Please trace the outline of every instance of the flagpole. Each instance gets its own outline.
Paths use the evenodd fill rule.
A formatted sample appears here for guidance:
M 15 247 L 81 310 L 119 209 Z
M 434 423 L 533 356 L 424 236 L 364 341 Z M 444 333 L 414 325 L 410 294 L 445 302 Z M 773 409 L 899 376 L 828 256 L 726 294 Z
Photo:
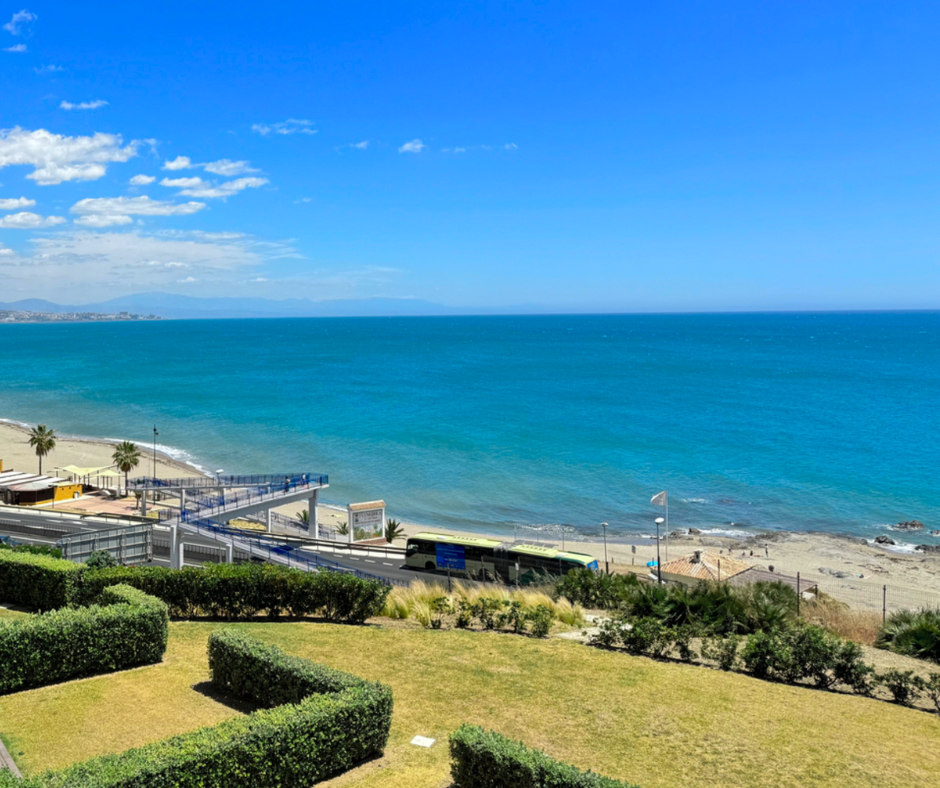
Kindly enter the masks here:
M 668 552 L 669 525 L 668 512 L 668 491 L 666 495 L 665 506 L 665 525 L 666 529 L 665 542 L 665 559 L 668 564 L 669 559 Z

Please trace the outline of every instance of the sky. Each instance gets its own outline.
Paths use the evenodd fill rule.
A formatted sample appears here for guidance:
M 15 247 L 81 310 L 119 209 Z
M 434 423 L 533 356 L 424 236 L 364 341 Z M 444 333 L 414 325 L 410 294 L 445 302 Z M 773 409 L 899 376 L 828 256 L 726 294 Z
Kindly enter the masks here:
M 124 6 L 19 0 L 0 8 L 0 302 L 34 297 L 78 305 L 151 290 L 193 296 L 335 299 L 380 297 L 422 299 L 454 307 L 559 311 L 697 311 L 803 309 L 919 309 L 940 307 L 940 91 L 940 3 L 669 2 L 281 3 L 164 3 Z

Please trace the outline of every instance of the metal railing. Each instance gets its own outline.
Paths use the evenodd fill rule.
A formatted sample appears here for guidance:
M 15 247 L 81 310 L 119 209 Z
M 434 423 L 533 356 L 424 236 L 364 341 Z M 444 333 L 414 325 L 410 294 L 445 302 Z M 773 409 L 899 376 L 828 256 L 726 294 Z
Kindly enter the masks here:
M 311 482 L 307 475 L 292 480 L 287 477 L 275 484 L 267 484 L 254 486 L 247 489 L 242 488 L 235 491 L 222 491 L 218 493 L 187 496 L 184 507 L 179 514 L 180 518 L 186 522 L 220 514 L 226 510 L 232 510 L 281 498 L 303 491 L 317 489 L 317 485 Z
M 240 475 L 224 475 L 209 477 L 186 477 L 167 479 L 152 477 L 141 477 L 129 480 L 128 489 L 195 488 L 243 487 L 279 485 L 285 482 L 318 488 L 329 485 L 327 474 L 314 474 L 307 472 L 303 473 Z

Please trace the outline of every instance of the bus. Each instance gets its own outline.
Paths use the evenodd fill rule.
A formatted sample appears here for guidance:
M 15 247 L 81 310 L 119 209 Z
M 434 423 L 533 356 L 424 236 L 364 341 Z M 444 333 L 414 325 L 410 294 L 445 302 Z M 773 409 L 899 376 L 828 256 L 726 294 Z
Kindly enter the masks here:
M 574 569 L 588 569 L 598 572 L 598 562 L 590 555 L 530 544 L 510 544 L 487 538 L 462 537 L 445 534 L 427 532 L 417 534 L 407 540 L 405 565 L 410 568 L 431 571 L 449 570 L 453 573 L 474 579 L 497 580 L 512 584 L 524 585 L 542 581 L 548 576 L 559 577 Z

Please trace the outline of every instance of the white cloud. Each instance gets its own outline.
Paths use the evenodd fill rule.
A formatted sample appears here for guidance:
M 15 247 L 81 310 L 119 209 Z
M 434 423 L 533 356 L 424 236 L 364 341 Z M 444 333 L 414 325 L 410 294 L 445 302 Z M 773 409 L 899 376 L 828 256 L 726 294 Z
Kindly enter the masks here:
M 134 221 L 131 216 L 119 214 L 90 214 L 81 216 L 75 219 L 74 223 L 85 227 L 98 228 L 130 224 Z
M 410 153 L 419 153 L 427 147 L 420 139 L 417 138 L 402 145 L 398 150 L 401 153 L 407 152 Z
M 3 49 L 3 51 L 13 53 L 23 53 L 27 51 L 27 47 L 25 43 L 20 43 Z
M 257 169 L 251 167 L 249 161 L 234 161 L 227 159 L 222 159 L 217 161 L 204 164 L 203 166 L 206 171 L 215 174 L 225 177 L 231 177 L 242 174 L 252 172 L 257 172 Z
M 270 281 L 267 278 L 263 277 L 257 277 L 250 280 L 250 281 L 254 283 L 262 283 Z
M 108 106 L 109 102 L 102 100 L 97 100 L 86 102 L 82 102 L 77 104 L 63 100 L 59 105 L 61 109 L 68 110 L 93 110 L 104 106 Z
M 0 199 L 0 210 L 12 210 L 34 206 L 37 202 L 34 200 L 22 197 L 18 198 L 10 198 Z
M 146 196 L 139 197 L 86 198 L 76 203 L 70 210 L 73 214 L 112 216 L 142 215 L 147 216 L 162 216 L 189 215 L 197 212 L 206 207 L 205 203 L 197 202 L 191 202 L 179 204 L 154 200 Z
M 297 200 L 293 200 L 294 204 L 304 203 L 308 203 L 312 201 L 312 198 L 308 197 L 304 197 Z
M 198 281 L 197 279 L 189 275 L 187 278 L 175 280 L 179 283 L 184 284 L 194 283 Z
M 95 180 L 104 176 L 107 170 L 106 164 L 113 162 L 125 162 L 137 153 L 137 142 L 132 142 L 122 148 L 122 136 L 98 132 L 91 136 L 70 137 L 51 133 L 44 129 L 28 131 L 19 127 L 9 129 L 0 129 L 0 169 L 12 165 L 33 165 L 35 170 L 26 177 L 41 185 L 51 185 L 74 180 Z
M 59 216 L 53 216 L 43 217 L 37 214 L 30 212 L 21 212 L 0 217 L 0 228 L 11 229 L 36 229 L 53 226 L 64 223 L 66 219 Z
M 164 178 L 160 181 L 160 185 L 167 187 L 186 188 L 197 187 L 203 185 L 208 185 L 199 177 L 183 177 L 174 179 Z
M 358 143 L 354 143 L 349 146 L 356 149 L 364 150 L 368 148 L 369 144 L 369 140 L 365 140 Z
M 194 166 L 189 158 L 184 156 L 178 156 L 173 161 L 166 160 L 163 166 L 163 169 L 173 171 L 183 169 L 188 169 Z
M 225 199 L 247 188 L 257 188 L 270 182 L 267 178 L 247 177 L 215 185 L 205 183 L 199 187 L 185 188 L 179 194 L 199 198 L 220 199 Z
M 265 137 L 270 134 L 289 135 L 299 133 L 309 135 L 317 133 L 317 129 L 312 129 L 313 123 L 305 119 L 289 119 L 285 121 L 269 124 L 258 123 L 252 125 L 251 130 Z
M 518 149 L 518 146 L 514 143 L 508 143 L 503 147 L 507 150 L 514 150 Z
M 133 185 L 140 186 L 152 184 L 157 179 L 153 176 L 150 176 L 142 174 L 138 174 L 130 179 L 129 183 Z
M 0 256 L 11 256 L 15 254 L 13 250 L 7 247 L 0 245 Z
M 53 64 L 47 64 L 33 69 L 36 74 L 41 75 L 53 73 L 61 72 L 65 70 L 63 67 Z
M 28 26 L 31 22 L 36 20 L 37 16 L 28 10 L 24 9 L 13 14 L 11 21 L 1 27 L 13 35 L 19 35 L 24 32 L 23 28 Z

